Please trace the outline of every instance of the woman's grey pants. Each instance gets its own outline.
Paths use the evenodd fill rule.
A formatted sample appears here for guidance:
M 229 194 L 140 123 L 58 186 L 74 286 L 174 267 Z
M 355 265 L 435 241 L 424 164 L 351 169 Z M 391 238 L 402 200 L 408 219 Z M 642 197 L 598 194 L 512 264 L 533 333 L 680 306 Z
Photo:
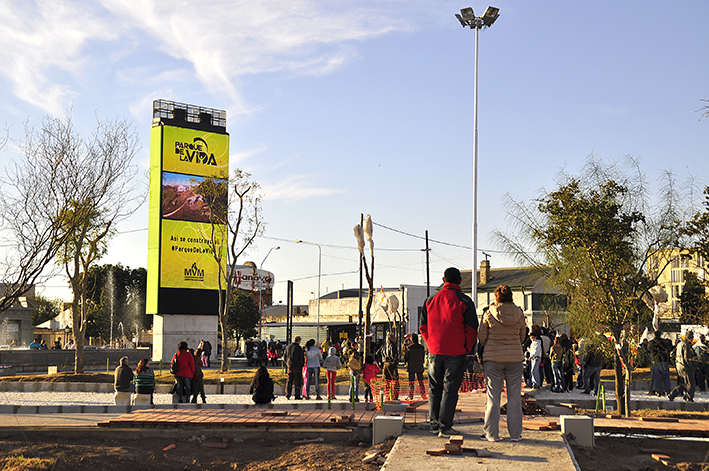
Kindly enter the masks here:
M 491 439 L 499 439 L 500 403 L 504 380 L 507 390 L 507 426 L 510 438 L 515 439 L 521 438 L 522 428 L 522 415 L 521 392 L 523 369 L 522 362 L 502 362 L 484 361 L 484 367 L 487 395 L 484 427 L 485 435 Z

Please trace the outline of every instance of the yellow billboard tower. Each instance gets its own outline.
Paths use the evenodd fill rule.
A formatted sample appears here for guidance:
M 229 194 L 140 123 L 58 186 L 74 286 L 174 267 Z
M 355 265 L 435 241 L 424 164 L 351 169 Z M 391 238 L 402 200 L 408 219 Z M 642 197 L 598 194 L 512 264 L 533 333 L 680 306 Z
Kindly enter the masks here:
M 169 361 L 181 341 L 186 341 L 190 347 L 196 348 L 201 338 L 209 341 L 217 346 L 219 268 L 210 247 L 213 220 L 225 221 L 225 215 L 214 218 L 211 209 L 200 192 L 200 184 L 207 179 L 228 179 L 229 136 L 226 130 L 226 112 L 218 110 L 164 100 L 155 100 L 153 104 L 153 115 L 150 149 L 149 236 L 146 313 L 154 315 L 153 332 L 153 360 Z M 225 209 L 228 197 L 226 190 L 220 207 Z M 216 226 L 216 233 L 226 234 L 225 226 Z

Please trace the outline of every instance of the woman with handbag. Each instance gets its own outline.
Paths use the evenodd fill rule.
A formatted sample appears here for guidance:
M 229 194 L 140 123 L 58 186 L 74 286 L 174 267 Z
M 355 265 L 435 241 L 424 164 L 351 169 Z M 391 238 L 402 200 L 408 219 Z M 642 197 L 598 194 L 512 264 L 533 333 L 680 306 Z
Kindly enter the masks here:
M 186 403 L 190 402 L 192 380 L 194 376 L 195 368 L 194 356 L 188 350 L 188 343 L 183 341 L 178 344 L 178 350 L 174 355 L 171 362 L 171 374 L 175 375 L 176 385 L 176 392 L 179 403 Z

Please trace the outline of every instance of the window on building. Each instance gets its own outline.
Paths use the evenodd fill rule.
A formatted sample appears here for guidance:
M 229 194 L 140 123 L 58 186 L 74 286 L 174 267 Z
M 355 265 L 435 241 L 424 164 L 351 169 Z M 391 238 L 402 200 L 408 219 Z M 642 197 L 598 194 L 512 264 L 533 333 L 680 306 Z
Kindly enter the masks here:
M 656 271 L 658 268 L 658 261 L 657 257 L 653 256 L 649 259 L 648 266 L 649 270 Z

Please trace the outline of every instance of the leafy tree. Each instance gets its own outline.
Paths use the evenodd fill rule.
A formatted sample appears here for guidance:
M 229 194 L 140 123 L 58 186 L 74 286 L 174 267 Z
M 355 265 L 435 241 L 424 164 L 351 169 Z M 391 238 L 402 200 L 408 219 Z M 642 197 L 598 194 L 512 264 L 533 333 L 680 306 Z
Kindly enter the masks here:
M 258 304 L 254 297 L 241 290 L 236 289 L 231 291 L 231 299 L 229 305 L 227 324 L 227 331 L 231 334 L 232 338 L 248 338 L 257 335 L 257 326 L 259 321 L 260 315 Z
M 55 299 L 53 300 L 41 295 L 35 295 L 33 300 L 36 305 L 36 309 L 32 314 L 32 325 L 36 326 L 54 318 L 61 313 L 61 302 Z
M 261 204 L 260 185 L 251 180 L 251 174 L 237 167 L 229 181 L 221 179 L 207 178 L 198 184 L 195 192 L 201 195 L 209 209 L 208 213 L 210 224 L 204 237 L 208 242 L 210 252 L 219 267 L 218 288 L 219 300 L 218 313 L 223 351 L 227 351 L 229 303 L 232 297 L 233 283 L 237 260 L 252 243 L 256 236 L 263 232 L 263 223 L 261 219 Z M 221 370 L 226 371 L 228 367 L 227 356 L 222 354 Z M 230 188 L 232 192 L 228 198 L 224 196 Z
M 520 230 L 519 237 L 497 233 L 500 240 L 517 253 L 519 258 L 535 264 L 549 274 L 551 282 L 564 288 L 569 298 L 568 310 L 571 327 L 579 334 L 594 339 L 602 345 L 607 355 L 613 357 L 616 380 L 616 396 L 621 413 L 628 415 L 632 366 L 632 353 L 638 342 L 640 318 L 649 319 L 648 308 L 641 300 L 657 282 L 657 278 L 670 261 L 662 249 L 681 246 L 679 227 L 673 222 L 681 219 L 681 201 L 673 176 L 666 173 L 659 206 L 650 206 L 645 176 L 640 170 L 637 161 L 629 159 L 625 165 L 607 164 L 591 155 L 579 176 L 561 175 L 558 189 L 544 193 L 532 205 L 511 201 L 511 216 Z M 647 269 L 651 257 L 659 262 L 658 270 L 650 275 Z
M 705 292 L 705 288 L 698 279 L 696 274 L 692 272 L 686 272 L 685 282 L 680 297 L 681 313 L 680 322 L 684 324 L 690 324 L 705 325 L 709 323 L 709 302 Z

